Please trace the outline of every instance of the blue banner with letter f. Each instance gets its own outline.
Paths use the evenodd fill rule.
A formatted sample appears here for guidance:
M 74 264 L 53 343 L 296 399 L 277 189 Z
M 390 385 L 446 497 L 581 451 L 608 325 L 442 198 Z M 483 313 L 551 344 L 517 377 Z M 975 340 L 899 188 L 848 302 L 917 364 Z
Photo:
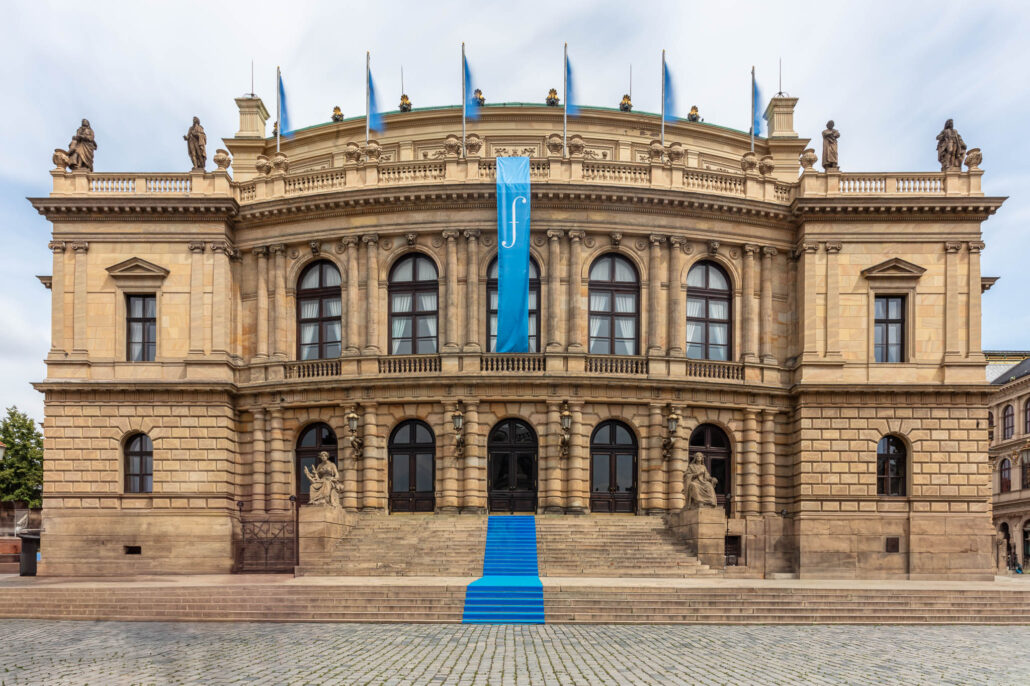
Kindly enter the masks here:
M 496 173 L 498 227 L 498 315 L 496 353 L 528 353 L 529 338 L 528 325 L 530 213 L 530 161 L 528 157 L 498 157 Z

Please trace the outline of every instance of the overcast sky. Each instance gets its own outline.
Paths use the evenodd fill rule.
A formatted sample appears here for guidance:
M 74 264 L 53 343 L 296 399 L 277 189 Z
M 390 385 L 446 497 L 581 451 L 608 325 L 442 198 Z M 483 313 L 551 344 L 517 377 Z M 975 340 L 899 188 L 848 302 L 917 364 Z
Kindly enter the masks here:
M 1030 349 L 1030 308 L 1028 146 L 1030 2 L 901 2 L 589 2 L 311 2 L 42 2 L 7 2 L 0 32 L 2 119 L 0 157 L 0 226 L 6 248 L 0 271 L 0 406 L 16 405 L 42 420 L 42 397 L 28 384 L 43 377 L 50 332 L 50 297 L 34 276 L 51 272 L 50 225 L 24 199 L 49 193 L 52 149 L 66 146 L 82 117 L 90 119 L 98 144 L 96 171 L 188 171 L 189 164 L 182 136 L 196 114 L 209 134 L 209 154 L 239 127 L 234 97 L 250 90 L 250 67 L 254 59 L 257 92 L 273 110 L 275 65 L 283 69 L 294 128 L 326 121 L 335 104 L 349 117 L 364 113 L 364 52 L 369 49 L 382 107 L 396 107 L 403 65 L 406 89 L 416 108 L 460 102 L 460 43 L 465 40 L 472 69 L 489 102 L 543 100 L 549 87 L 561 87 L 562 42 L 568 41 L 581 103 L 614 107 L 627 89 L 631 63 L 635 109 L 657 112 L 660 98 L 660 50 L 666 48 L 682 117 L 696 103 L 706 121 L 744 130 L 748 128 L 749 74 L 753 64 L 766 97 L 776 91 L 777 59 L 783 57 L 783 89 L 799 99 L 795 126 L 802 136 L 816 139 L 830 117 L 841 131 L 840 161 L 843 171 L 937 171 L 935 136 L 950 116 L 969 147 L 982 148 L 985 193 L 1012 197 L 984 226 L 983 274 L 1002 277 L 984 298 L 984 349 Z

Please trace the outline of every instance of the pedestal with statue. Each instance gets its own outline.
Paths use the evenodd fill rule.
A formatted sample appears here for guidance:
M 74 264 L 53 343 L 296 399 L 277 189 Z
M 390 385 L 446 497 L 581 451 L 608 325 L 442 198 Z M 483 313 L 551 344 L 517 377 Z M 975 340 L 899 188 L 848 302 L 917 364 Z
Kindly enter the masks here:
M 725 539 L 727 526 L 725 510 L 717 505 L 715 489 L 717 481 L 709 472 L 704 462 L 703 453 L 695 452 L 691 457 L 687 468 L 684 473 L 684 491 L 685 505 L 680 511 L 667 514 L 667 526 L 682 540 L 695 549 L 700 562 L 714 569 L 722 569 L 725 565 Z

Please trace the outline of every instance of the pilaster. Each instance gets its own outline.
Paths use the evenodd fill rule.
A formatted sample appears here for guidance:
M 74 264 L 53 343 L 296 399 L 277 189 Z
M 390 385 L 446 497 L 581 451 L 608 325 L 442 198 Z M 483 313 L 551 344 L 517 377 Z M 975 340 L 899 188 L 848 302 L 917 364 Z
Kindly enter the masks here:
M 560 230 L 552 229 L 547 231 L 548 245 L 548 266 L 547 270 L 548 292 L 547 344 L 546 348 L 547 352 L 561 352 L 563 345 L 559 322 L 560 318 L 560 258 L 561 239 L 564 232 Z
M 744 413 L 743 440 L 741 448 L 743 484 L 742 482 L 742 490 L 741 514 L 745 516 L 757 515 L 759 511 L 758 501 L 759 495 L 757 412 L 746 409 Z
M 74 256 L 73 268 L 74 275 L 73 310 L 73 356 L 84 357 L 88 354 L 86 334 L 88 322 L 87 309 L 87 264 L 88 242 L 82 241 L 71 242 Z
M 668 335 L 669 349 L 668 353 L 670 357 L 684 357 L 685 351 L 686 311 L 685 284 L 683 280 L 684 248 L 687 242 L 685 238 L 673 236 L 669 238 L 670 246 L 669 293 Z
M 486 463 L 483 450 L 483 433 L 486 429 L 479 425 L 478 401 L 466 401 L 465 406 L 465 431 L 466 441 L 464 462 L 461 466 L 462 471 L 461 476 L 463 487 L 461 495 L 462 513 L 477 514 L 485 513 L 487 509 L 486 496 Z
M 379 287 L 378 258 L 377 254 L 379 235 L 374 233 L 362 235 L 362 240 L 366 247 L 367 270 L 366 275 L 366 339 L 364 353 L 376 355 L 380 353 L 377 326 Z
M 269 485 L 268 512 L 273 513 L 283 513 L 289 509 L 289 498 L 292 482 L 290 464 L 285 447 L 283 431 L 283 414 L 281 408 L 273 407 L 268 412 L 270 422 L 271 454 L 271 467 L 268 471 L 269 477 L 268 481 Z
M 188 355 L 194 357 L 204 355 L 203 305 L 204 299 L 204 254 L 206 246 L 202 241 L 187 243 L 191 254 L 190 281 L 190 298 L 189 348 Z
M 776 465 L 775 458 L 775 412 L 765 409 L 761 414 L 761 438 L 762 442 L 761 455 L 760 500 L 760 510 L 763 515 L 774 515 L 776 511 L 775 486 L 776 476 L 775 469 Z
M 755 268 L 755 255 L 759 248 L 752 244 L 745 244 L 743 250 L 742 315 L 742 361 L 747 362 L 757 362 L 756 346 L 759 317 L 755 314 L 755 280 L 754 276 Z
M 349 235 L 342 240 L 346 253 L 347 270 L 346 281 L 346 291 L 344 300 L 347 309 L 346 354 L 355 355 L 359 353 L 359 340 L 360 312 L 358 285 L 359 278 L 358 271 L 358 237 Z
M 65 337 L 65 295 L 67 291 L 67 286 L 65 279 L 66 243 L 62 241 L 52 241 L 47 245 L 53 253 L 53 262 L 51 292 L 52 301 L 51 324 L 51 355 L 56 356 L 63 354 L 66 350 L 67 343 Z
M 650 248 L 648 282 L 648 347 L 647 354 L 656 356 L 663 354 L 662 329 L 660 325 L 660 319 L 663 308 L 661 301 L 661 258 L 662 246 L 666 241 L 666 236 L 651 233 L 649 237 Z
M 589 497 L 588 446 L 582 414 L 582 403 L 576 403 L 569 405 L 572 416 L 572 427 L 570 439 L 570 449 L 567 488 L 567 502 L 566 513 L 571 514 L 584 514 L 588 511 Z
M 776 364 L 776 360 L 772 351 L 773 335 L 772 292 L 773 259 L 778 253 L 776 248 L 767 246 L 762 248 L 761 257 L 761 281 L 760 314 L 761 329 L 760 336 L 760 349 L 761 359 L 764 364 Z
M 460 308 L 465 310 L 466 329 L 464 351 L 477 353 L 482 350 L 478 336 L 480 317 L 482 313 L 479 303 L 479 290 L 480 286 L 479 269 L 478 241 L 480 234 L 480 230 L 464 230 L 467 251 L 466 298 L 465 308 Z
M 840 308 L 839 301 L 840 289 L 839 254 L 842 248 L 842 243 L 838 241 L 832 241 L 825 244 L 826 256 L 826 278 L 825 327 L 826 335 L 825 356 L 828 360 L 844 362 L 839 342 L 840 318 Z
M 446 242 L 445 287 L 445 314 L 442 318 L 444 338 L 442 352 L 449 353 L 458 352 L 460 348 L 458 343 L 459 333 L 462 329 L 461 314 L 457 305 L 457 290 L 458 276 L 456 240 L 459 234 L 457 230 L 445 230 L 442 235 Z
M 267 277 L 268 247 L 260 246 L 253 249 L 257 264 L 256 312 L 255 317 L 257 331 L 256 352 L 255 357 L 259 359 L 266 359 L 268 355 L 268 319 L 267 315 L 268 305 L 268 296 Z
M 586 233 L 578 230 L 569 230 L 568 234 L 570 241 L 569 276 L 568 285 L 568 352 L 584 353 L 583 332 L 584 326 L 581 301 L 583 296 L 581 292 L 582 274 L 582 240 Z
M 266 455 L 265 432 L 265 410 L 261 408 L 253 409 L 251 476 L 251 512 L 265 512 L 266 506 Z
M 273 280 L 274 306 L 274 353 L 276 358 L 284 360 L 288 357 L 286 348 L 288 319 L 286 315 L 287 305 L 285 290 L 285 260 L 286 246 L 281 243 L 270 246 L 270 250 L 274 257 L 274 276 Z
M 386 477 L 387 461 L 385 439 L 381 434 L 377 419 L 377 404 L 369 402 L 363 404 L 364 417 L 361 424 L 364 435 L 364 458 L 361 478 L 362 484 L 362 511 L 383 511 L 387 510 L 386 485 Z

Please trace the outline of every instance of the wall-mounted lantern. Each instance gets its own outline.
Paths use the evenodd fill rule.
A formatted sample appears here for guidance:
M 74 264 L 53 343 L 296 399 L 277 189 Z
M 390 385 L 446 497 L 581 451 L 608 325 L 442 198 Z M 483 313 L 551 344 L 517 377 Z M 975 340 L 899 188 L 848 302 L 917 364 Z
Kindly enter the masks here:
M 560 415 L 559 415 L 561 431 L 559 438 L 559 449 L 560 457 L 564 458 L 568 457 L 569 451 L 572 420 L 572 416 L 567 400 L 563 400 L 561 406 Z
M 677 428 L 681 418 L 675 411 L 669 403 L 666 407 L 666 423 L 667 433 L 663 440 L 662 449 L 663 460 L 668 460 L 672 457 L 672 453 L 675 445 Z
M 354 460 L 360 460 L 363 456 L 363 439 L 358 435 L 359 421 L 359 416 L 356 411 L 356 407 L 351 407 L 348 411 L 345 417 L 351 437 L 350 440 Z

